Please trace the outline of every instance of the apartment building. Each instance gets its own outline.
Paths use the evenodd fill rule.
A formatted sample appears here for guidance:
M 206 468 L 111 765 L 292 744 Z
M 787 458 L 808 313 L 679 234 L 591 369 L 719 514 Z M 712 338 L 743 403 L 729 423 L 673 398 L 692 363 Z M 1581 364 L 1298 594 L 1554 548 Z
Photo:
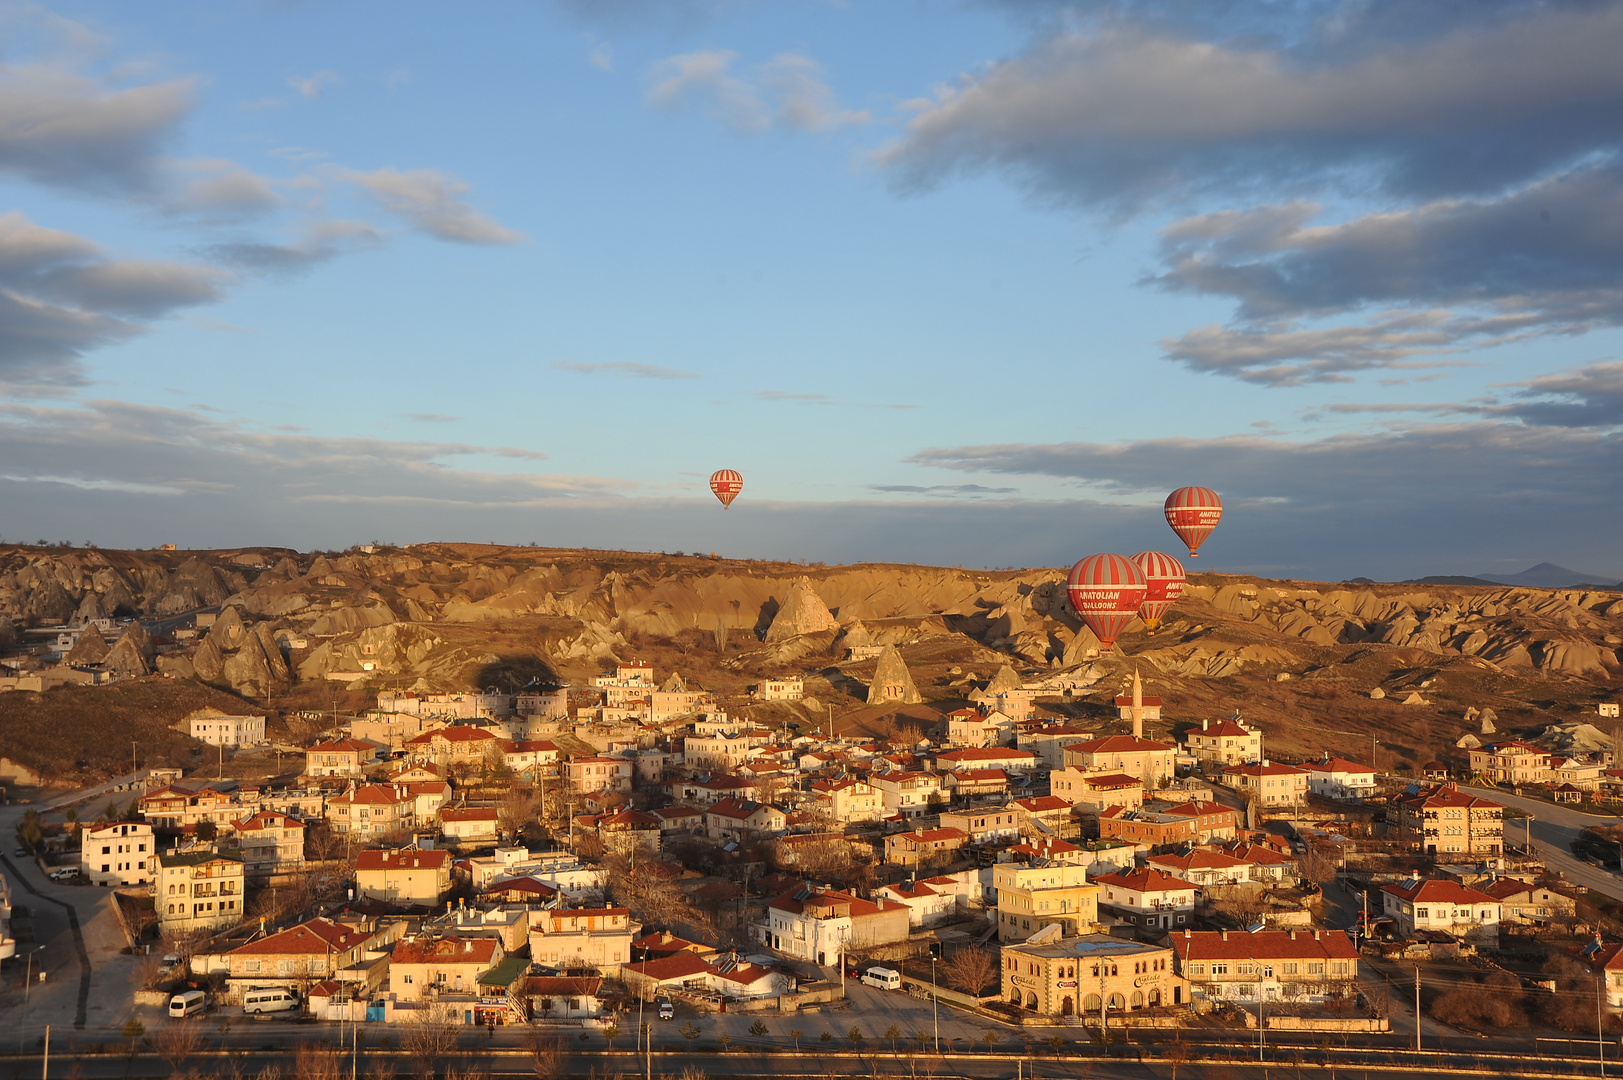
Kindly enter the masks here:
M 1401 936 L 1408 937 L 1419 931 L 1441 931 L 1456 937 L 1471 939 L 1486 938 L 1496 943 L 1502 914 L 1502 903 L 1491 895 L 1449 880 L 1415 880 L 1402 885 L 1390 885 L 1382 887 L 1384 913 L 1394 919 Z
M 263 810 L 235 823 L 234 830 L 239 849 L 243 856 L 246 874 L 257 877 L 300 868 L 304 862 L 305 824 L 286 814 L 270 810 Z
M 937 805 L 945 802 L 940 775 L 934 773 L 912 770 L 894 770 L 870 775 L 869 782 L 880 794 L 884 807 L 888 814 L 899 814 L 906 819 L 932 813 Z
M 1489 783 L 1538 784 L 1549 782 L 1552 775 L 1550 754 L 1524 742 L 1512 740 L 1485 745 L 1469 751 L 1469 763 L 1471 772 Z
M 1468 853 L 1476 855 L 1499 855 L 1503 846 L 1503 806 L 1476 795 L 1460 791 L 1454 783 L 1442 783 L 1418 788 L 1397 798 L 1395 802 L 1400 828 L 1418 843 L 1422 852 L 1429 855 Z
M 1344 758 L 1327 756 L 1320 760 L 1308 763 L 1305 767 L 1308 777 L 1307 786 L 1310 793 L 1319 797 L 1339 801 L 1362 802 L 1376 793 L 1375 770 Z
M 206 848 L 166 852 L 157 855 L 157 872 L 153 885 L 155 906 L 162 934 L 167 938 L 197 931 L 215 931 L 237 925 L 244 918 L 245 868 L 242 853 Z
M 152 883 L 156 867 L 156 850 L 152 825 L 145 822 L 117 822 L 104 825 L 85 828 L 81 837 L 80 870 L 93 885 L 112 887 Z
M 532 962 L 559 969 L 594 967 L 608 977 L 618 976 L 621 966 L 631 961 L 631 944 L 642 928 L 624 907 L 556 908 L 531 914 L 529 941 Z
M 1189 982 L 1193 996 L 1214 1000 L 1242 1002 L 1275 1001 L 1318 1002 L 1351 994 L 1357 986 L 1359 955 L 1347 933 L 1337 930 L 1185 931 L 1171 935 L 1169 942 L 1177 958 L 1177 973 Z
M 1197 887 L 1192 883 L 1151 868 L 1112 873 L 1095 877 L 1095 884 L 1100 888 L 1099 909 L 1137 927 L 1139 934 L 1159 936 L 1170 930 L 1186 928 L 1193 920 Z
M 346 738 L 321 742 L 306 748 L 304 775 L 312 777 L 360 777 L 366 768 L 376 761 L 377 745 L 360 739 Z
M 1261 762 L 1263 755 L 1263 737 L 1261 731 L 1250 726 L 1237 715 L 1229 719 L 1217 721 L 1203 720 L 1200 727 L 1190 729 L 1184 736 L 1185 752 L 1195 759 L 1204 771 L 1214 766 L 1220 769 L 1227 766 Z
M 391 903 L 435 906 L 450 888 L 452 857 L 448 851 L 407 848 L 394 850 L 363 850 L 357 854 L 356 879 L 357 893 Z
M 1308 774 L 1305 770 L 1263 759 L 1259 763 L 1222 766 L 1222 781 L 1257 801 L 1258 805 L 1268 808 L 1284 808 L 1300 806 L 1305 800 L 1308 783 Z
M 959 850 L 968 842 L 969 836 L 962 828 L 952 827 L 926 829 L 919 827 L 912 831 L 892 834 L 884 838 L 886 864 L 915 868 L 944 866 L 955 859 Z
M 996 894 L 998 941 L 1003 942 L 1024 941 L 1051 925 L 1060 927 L 1059 932 L 1071 936 L 1091 930 L 1098 922 L 1099 885 L 1088 882 L 1086 865 L 1075 862 L 1053 862 L 1041 860 L 1028 863 L 999 863 L 993 866 L 993 883 Z
M 804 887 L 782 895 L 768 904 L 766 922 L 755 925 L 756 936 L 766 945 L 784 954 L 825 966 L 838 964 L 846 948 L 864 948 L 906 941 L 910 931 L 910 910 L 906 905 L 888 900 L 866 901 L 848 892 Z
M 1065 747 L 1063 752 L 1066 766 L 1082 772 L 1104 772 L 1121 773 L 1137 778 L 1148 787 L 1159 787 L 1162 780 L 1175 778 L 1176 747 L 1166 744 L 1130 735 L 1113 735 L 1087 740 Z

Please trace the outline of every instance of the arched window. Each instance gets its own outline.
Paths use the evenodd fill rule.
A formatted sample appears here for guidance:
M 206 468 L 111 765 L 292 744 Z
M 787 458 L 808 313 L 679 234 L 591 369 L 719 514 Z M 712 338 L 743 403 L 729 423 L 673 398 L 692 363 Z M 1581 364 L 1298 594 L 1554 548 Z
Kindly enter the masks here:
M 1096 994 L 1088 994 L 1083 1001 L 1083 1011 L 1089 1013 L 1095 1013 L 1099 1010 L 1101 998 Z
M 1142 1008 L 1144 1003 L 1143 995 L 1139 990 L 1134 990 L 1131 996 L 1131 1008 L 1136 1009 Z
M 1126 1002 L 1121 993 L 1117 992 L 1110 995 L 1108 1001 L 1108 1008 L 1112 1010 L 1120 1010 L 1125 1008 Z
M 1033 991 L 1027 994 L 1027 1008 L 1034 1011 L 1038 1009 L 1038 1000 L 1036 995 Z

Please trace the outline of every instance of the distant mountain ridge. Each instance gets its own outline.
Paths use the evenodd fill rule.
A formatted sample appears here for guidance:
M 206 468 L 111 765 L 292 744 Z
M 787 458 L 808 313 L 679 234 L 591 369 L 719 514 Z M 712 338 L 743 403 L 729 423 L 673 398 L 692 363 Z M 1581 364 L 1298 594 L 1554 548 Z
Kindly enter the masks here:
M 1508 586 L 1540 588 L 1596 587 L 1606 589 L 1623 589 L 1623 582 L 1614 581 L 1612 575 L 1578 572 L 1546 561 L 1514 575 L 1479 574 L 1474 576 L 1462 575 L 1432 575 L 1404 580 L 1401 584 L 1465 586 Z M 1353 582 L 1368 582 L 1368 578 L 1354 578 Z
M 1615 587 L 1619 584 L 1615 575 L 1589 573 L 1576 571 L 1548 562 L 1542 562 L 1515 575 L 1480 574 L 1476 576 L 1490 583 L 1505 585 L 1541 588 L 1561 588 L 1585 585 L 1603 585 L 1607 587 Z

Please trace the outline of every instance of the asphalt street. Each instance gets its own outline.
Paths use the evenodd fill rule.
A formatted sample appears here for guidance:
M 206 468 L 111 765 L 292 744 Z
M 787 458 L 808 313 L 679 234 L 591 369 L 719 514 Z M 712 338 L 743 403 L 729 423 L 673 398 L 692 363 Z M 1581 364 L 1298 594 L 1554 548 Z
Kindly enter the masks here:
M 1500 789 L 1462 786 L 1462 790 L 1470 790 L 1494 801 L 1532 815 L 1531 835 L 1537 855 L 1549 868 L 1560 871 L 1565 879 L 1616 899 L 1623 899 L 1623 880 L 1613 873 L 1578 859 L 1571 854 L 1570 844 L 1586 826 L 1623 824 L 1623 818 L 1612 815 L 1590 813 L 1538 800 L 1520 797 Z M 1521 821 L 1506 821 L 1506 845 L 1522 843 L 1525 828 Z
M 32 926 L 34 941 L 19 943 L 16 957 L 6 961 L 0 979 L 0 1050 L 14 1037 L 19 1048 L 36 1040 L 48 1023 L 55 1032 L 117 1030 L 131 1017 L 130 1000 L 137 983 L 136 958 L 122 952 L 127 945 L 111 908 L 110 890 L 88 885 L 59 884 L 50 880 L 32 857 L 14 857 L 16 827 L 28 809 L 44 811 L 104 795 L 132 778 L 120 777 L 99 786 L 28 805 L 9 804 L 0 808 L 0 864 L 11 884 L 13 905 L 27 909 L 29 918 L 15 923 Z M 25 974 L 30 980 L 25 994 L 23 986 Z

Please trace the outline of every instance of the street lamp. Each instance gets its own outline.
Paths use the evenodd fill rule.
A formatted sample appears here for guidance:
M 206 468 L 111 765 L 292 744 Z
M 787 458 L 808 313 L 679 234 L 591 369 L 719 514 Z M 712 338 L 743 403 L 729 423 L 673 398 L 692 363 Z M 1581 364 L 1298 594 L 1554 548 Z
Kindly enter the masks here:
M 939 1012 L 936 973 L 937 958 L 933 951 L 931 955 L 932 975 L 932 1007 L 935 1031 L 935 1049 L 938 1055 L 940 1053 L 939 1030 Z
M 19 1052 L 23 1052 L 25 1045 L 25 1026 L 30 987 L 32 979 L 32 956 L 45 947 L 42 945 L 28 951 L 24 988 L 24 1000 L 19 1021 Z

